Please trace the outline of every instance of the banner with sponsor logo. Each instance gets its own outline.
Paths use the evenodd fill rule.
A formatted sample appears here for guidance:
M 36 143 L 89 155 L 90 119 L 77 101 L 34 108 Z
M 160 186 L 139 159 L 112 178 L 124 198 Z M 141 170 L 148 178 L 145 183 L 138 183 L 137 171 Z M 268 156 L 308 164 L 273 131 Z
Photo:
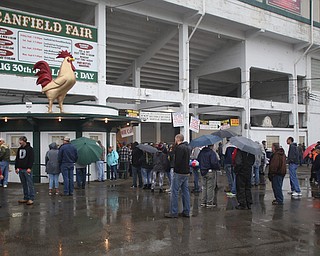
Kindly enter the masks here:
M 271 5 L 273 5 L 289 11 L 299 14 L 301 14 L 301 0 L 268 0 L 268 3 Z
M 237 119 L 230 119 L 230 126 L 239 126 L 240 125 L 240 121 L 237 117 Z
M 170 123 L 172 122 L 171 117 L 171 113 L 161 112 L 152 112 L 140 111 L 140 118 L 142 122 L 157 122 L 166 123 Z
M 127 127 L 120 129 L 120 133 L 122 138 L 129 137 L 134 135 L 133 128 L 134 127 L 130 126 L 128 127 Z
M 60 20 L 7 9 L 0 7 L 0 73 L 12 74 L 26 76 L 34 76 L 33 65 L 38 61 L 43 60 L 47 62 L 51 69 L 53 78 L 57 76 L 62 60 L 56 58 L 58 54 L 61 50 L 66 50 L 70 52 L 75 59 L 74 65 L 76 69 L 75 73 L 78 81 L 97 82 L 98 67 L 97 58 L 97 29 L 91 26 Z
M 204 120 L 200 120 L 200 129 L 203 130 L 219 130 L 221 125 L 221 122 L 219 121 L 212 121 Z
M 173 125 L 173 127 L 183 127 L 184 125 L 184 120 L 183 113 L 181 112 L 175 112 L 177 113 L 172 113 Z
M 200 124 L 200 120 L 198 118 L 191 116 L 190 122 L 190 126 L 189 129 L 194 132 L 199 133 Z

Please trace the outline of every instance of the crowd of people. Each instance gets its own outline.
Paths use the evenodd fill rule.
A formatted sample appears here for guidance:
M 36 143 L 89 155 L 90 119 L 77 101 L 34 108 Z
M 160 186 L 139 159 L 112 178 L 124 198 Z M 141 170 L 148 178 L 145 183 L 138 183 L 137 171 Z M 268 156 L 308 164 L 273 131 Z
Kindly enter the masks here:
M 287 156 L 279 143 L 273 143 L 271 155 L 267 153 L 266 140 L 259 144 L 261 148 L 261 153 L 256 155 L 240 149 L 231 144 L 227 137 L 224 146 L 221 142 L 216 149 L 214 145 L 191 148 L 185 140 L 182 134 L 177 134 L 175 138 L 175 143 L 171 145 L 161 143 L 141 146 L 137 141 L 131 144 L 122 143 L 115 150 L 112 145 L 107 147 L 107 153 L 100 140 L 96 143 L 102 148 L 101 157 L 96 161 L 97 181 L 104 182 L 106 178 L 104 167 L 106 163 L 110 171 L 109 180 L 117 180 L 121 176 L 125 179 L 128 175 L 132 176 L 132 188 L 138 188 L 149 190 L 153 193 L 170 193 L 170 210 L 164 217 L 173 218 L 180 216 L 190 217 L 190 192 L 196 195 L 201 194 L 201 207 L 212 208 L 216 206 L 217 172 L 223 169 L 226 174 L 228 183 L 225 189 L 227 197 L 236 197 L 238 204 L 236 208 L 240 210 L 251 209 L 252 202 L 251 187 L 265 184 L 266 167 L 268 163 L 268 178 L 271 182 L 274 195 L 273 205 L 282 205 L 284 201 L 282 189 L 283 181 L 287 171 L 287 165 L 289 172 L 291 189 L 290 193 L 294 198 L 302 196 L 297 176 L 297 169 L 301 161 L 301 151 L 292 137 L 288 137 L 287 142 L 289 148 Z M 74 191 L 74 169 L 76 169 L 76 183 L 78 189 L 85 189 L 87 173 L 87 166 L 79 163 L 77 150 L 68 137 L 64 137 L 62 145 L 58 148 L 57 143 L 51 143 L 45 157 L 46 172 L 49 176 L 49 195 L 72 196 Z M 33 149 L 25 136 L 20 136 L 19 141 L 20 146 L 16 154 L 15 165 L 15 171 L 19 175 L 23 190 L 23 198 L 18 202 L 33 205 L 35 195 L 32 173 L 32 167 L 34 163 L 34 153 Z M 0 137 L 0 178 L 1 186 L 7 187 L 8 169 L 10 158 L 10 149 Z M 312 159 L 311 178 L 316 183 L 320 178 L 320 142 L 311 151 L 308 157 Z M 59 176 L 61 172 L 63 179 L 63 192 L 59 192 Z M 183 209 L 179 212 L 178 205 L 179 191 L 181 195 Z M 193 189 L 189 189 L 189 177 L 193 176 Z M 164 189 L 165 178 L 167 179 L 168 189 Z

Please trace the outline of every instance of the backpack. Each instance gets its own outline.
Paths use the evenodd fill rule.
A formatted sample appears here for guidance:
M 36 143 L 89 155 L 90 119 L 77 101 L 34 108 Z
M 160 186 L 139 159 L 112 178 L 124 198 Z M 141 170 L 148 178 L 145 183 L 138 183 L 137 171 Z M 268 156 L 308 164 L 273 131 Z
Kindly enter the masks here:
M 232 153 L 232 166 L 235 166 L 235 161 L 238 149 L 239 148 L 235 148 Z

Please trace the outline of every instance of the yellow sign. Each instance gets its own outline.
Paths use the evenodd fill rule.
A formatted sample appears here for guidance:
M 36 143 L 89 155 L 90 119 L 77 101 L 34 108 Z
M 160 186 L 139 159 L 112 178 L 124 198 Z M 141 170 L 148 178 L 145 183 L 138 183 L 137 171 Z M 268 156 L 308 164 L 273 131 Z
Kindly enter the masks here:
M 239 119 L 230 119 L 230 125 L 233 126 L 239 126 L 240 122 Z

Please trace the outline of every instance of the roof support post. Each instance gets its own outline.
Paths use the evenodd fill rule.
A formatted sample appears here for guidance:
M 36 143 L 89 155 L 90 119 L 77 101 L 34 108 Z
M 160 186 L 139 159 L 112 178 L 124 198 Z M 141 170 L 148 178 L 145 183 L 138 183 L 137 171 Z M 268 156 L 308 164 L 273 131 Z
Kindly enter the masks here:
M 98 60 L 98 82 L 97 99 L 97 103 L 100 105 L 106 105 L 106 5 L 103 1 L 99 1 L 99 2 L 96 6 L 95 13 L 96 11 L 95 20 L 95 25 L 97 26 L 98 32 L 97 30 L 98 38 L 98 54 L 97 52 Z
M 188 25 L 184 23 L 179 26 L 179 90 L 182 95 L 182 101 L 180 105 L 180 109 L 183 114 L 183 120 L 184 126 L 180 130 L 181 134 L 183 134 L 186 141 L 189 141 L 189 52 L 188 29 Z
M 250 68 L 248 67 L 246 53 L 247 55 L 247 46 L 246 42 L 244 42 L 242 52 L 242 57 L 241 78 L 241 98 L 245 99 L 244 108 L 242 112 L 242 135 L 248 138 L 250 138 L 250 118 L 251 114 L 250 112 L 251 108 L 250 103 Z

